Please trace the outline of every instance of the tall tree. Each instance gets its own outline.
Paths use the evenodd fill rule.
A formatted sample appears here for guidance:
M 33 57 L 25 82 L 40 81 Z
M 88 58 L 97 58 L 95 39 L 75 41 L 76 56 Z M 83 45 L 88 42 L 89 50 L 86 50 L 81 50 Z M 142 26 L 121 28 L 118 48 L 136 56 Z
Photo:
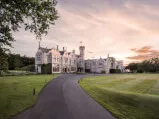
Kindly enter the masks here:
M 56 21 L 58 17 L 56 8 L 55 7 L 57 3 L 56 0 L 13 0 L 0 0 L 0 48 L 3 52 L 1 55 L 0 53 L 1 57 L 3 53 L 4 53 L 4 48 L 7 46 L 11 46 L 12 42 L 15 41 L 12 35 L 13 32 L 18 31 L 19 31 L 19 27 L 20 29 L 22 25 L 26 28 L 24 29 L 34 33 L 36 37 L 36 38 L 41 40 L 42 35 L 47 33 L 49 26 L 55 24 L 55 19 Z
M 132 72 L 136 72 L 137 71 L 138 63 L 131 63 L 128 65 L 128 70 L 129 68 Z
M 5 55 L 5 50 L 7 49 L 1 49 L 0 47 L 0 76 L 2 72 L 3 71 L 7 71 L 8 69 L 8 62 L 6 61 L 7 57 L 6 53 Z

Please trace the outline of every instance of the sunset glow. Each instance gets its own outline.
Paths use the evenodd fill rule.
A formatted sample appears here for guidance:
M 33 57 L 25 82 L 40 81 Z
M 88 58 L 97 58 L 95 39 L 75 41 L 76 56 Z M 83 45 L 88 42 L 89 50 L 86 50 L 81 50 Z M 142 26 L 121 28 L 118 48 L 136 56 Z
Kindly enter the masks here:
M 78 46 L 80 45 L 80 41 L 82 41 L 86 48 L 86 58 L 98 57 L 107 57 L 108 52 L 112 56 L 120 60 L 124 60 L 124 64 L 135 61 L 140 61 L 157 56 L 159 56 L 159 46 L 158 48 L 159 40 L 159 7 L 158 9 L 159 1 L 157 0 L 109 0 L 59 0 L 58 2 L 57 9 L 60 17 L 56 24 L 50 28 L 48 35 L 43 37 L 41 44 L 44 47 L 52 48 L 57 46 L 58 44 L 61 48 L 66 46 L 68 50 L 72 51 L 74 48 L 78 53 Z M 38 47 L 38 42 L 35 38 L 34 34 L 22 30 L 14 34 L 16 41 L 13 46 L 14 46 L 13 52 L 18 53 L 29 56 L 34 56 L 35 53 Z

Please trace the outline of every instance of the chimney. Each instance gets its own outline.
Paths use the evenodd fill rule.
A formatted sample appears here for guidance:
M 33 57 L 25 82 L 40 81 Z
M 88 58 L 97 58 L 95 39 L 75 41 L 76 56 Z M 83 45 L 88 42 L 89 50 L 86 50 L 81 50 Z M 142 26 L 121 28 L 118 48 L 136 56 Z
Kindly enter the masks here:
M 63 52 L 65 50 L 64 46 L 63 48 Z
M 72 53 L 75 54 L 75 50 L 72 50 Z
M 59 49 L 58 44 L 57 46 L 57 52 Z

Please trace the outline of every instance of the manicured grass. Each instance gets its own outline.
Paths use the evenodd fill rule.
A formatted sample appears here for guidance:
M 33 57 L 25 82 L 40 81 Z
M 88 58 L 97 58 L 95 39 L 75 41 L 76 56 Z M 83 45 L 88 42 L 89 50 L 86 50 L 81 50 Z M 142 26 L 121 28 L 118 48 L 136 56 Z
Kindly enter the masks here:
M 19 112 L 20 112 L 29 107 L 33 105 L 38 95 L 38 94 L 44 86 L 45 85 L 52 79 L 56 77 L 58 75 L 31 75 L 29 76 L 12 76 L 0 77 L 0 119 L 6 119 L 14 115 Z M 36 95 L 33 95 L 33 91 L 34 87 L 36 90 Z
M 2 71 L 1 76 L 17 76 L 28 75 L 32 75 L 37 73 L 35 72 L 24 71 L 16 70 L 10 70 L 7 72 L 3 72 Z
M 159 119 L 159 74 L 122 74 L 118 75 L 111 75 L 94 77 L 90 77 L 80 80 L 80 86 L 91 96 L 99 103 L 105 108 L 110 111 L 113 115 L 120 119 Z

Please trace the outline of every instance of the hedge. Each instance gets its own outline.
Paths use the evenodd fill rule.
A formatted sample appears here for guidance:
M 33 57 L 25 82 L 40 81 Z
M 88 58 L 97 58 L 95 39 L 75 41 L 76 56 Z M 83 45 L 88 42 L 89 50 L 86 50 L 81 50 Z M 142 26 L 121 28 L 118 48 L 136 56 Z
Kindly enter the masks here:
M 50 63 L 48 64 L 42 64 L 41 69 L 42 74 L 52 74 L 52 64 Z
M 121 73 L 121 70 L 119 69 L 110 69 L 110 73 Z

